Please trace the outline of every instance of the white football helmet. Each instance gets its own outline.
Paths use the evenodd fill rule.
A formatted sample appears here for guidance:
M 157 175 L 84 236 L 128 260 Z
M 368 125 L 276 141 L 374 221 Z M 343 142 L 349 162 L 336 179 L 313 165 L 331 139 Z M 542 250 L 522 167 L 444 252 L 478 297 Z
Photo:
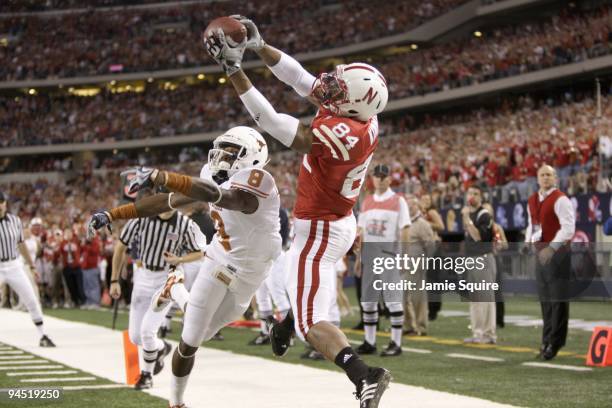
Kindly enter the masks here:
M 364 63 L 352 63 L 344 65 L 338 65 L 333 72 L 320 74 L 313 86 L 312 94 L 324 107 L 341 116 L 352 117 L 365 122 L 385 109 L 388 99 L 388 90 L 385 78 L 376 68 Z
M 252 128 L 244 126 L 238 126 L 230 129 L 215 139 L 213 143 L 213 147 L 208 154 L 208 163 L 212 176 L 216 176 L 222 179 L 228 178 L 240 170 L 248 168 L 262 168 L 268 163 L 268 149 L 266 141 L 260 133 Z M 226 150 L 229 146 L 236 150 L 231 152 Z M 226 174 L 218 174 L 221 172 Z

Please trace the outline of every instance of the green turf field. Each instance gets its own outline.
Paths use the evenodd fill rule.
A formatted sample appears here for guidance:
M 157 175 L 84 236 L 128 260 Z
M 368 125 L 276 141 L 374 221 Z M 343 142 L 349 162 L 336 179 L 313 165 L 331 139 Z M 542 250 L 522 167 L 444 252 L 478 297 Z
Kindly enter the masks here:
M 0 390 L 7 390 L 0 392 L 0 407 L 30 407 L 34 408 L 43 407 L 97 407 L 101 406 L 138 408 L 148 406 L 162 406 L 165 402 L 160 399 L 144 393 L 136 392 L 128 387 L 116 388 L 75 390 L 64 390 L 60 399 L 38 399 L 34 400 L 20 399 L 15 396 L 9 397 L 8 389 L 41 388 L 57 388 L 65 386 L 79 386 L 83 385 L 92 386 L 107 385 L 114 386 L 118 385 L 106 379 L 100 378 L 91 374 L 34 354 L 24 352 L 18 355 L 20 360 L 27 361 L 32 360 L 31 364 L 20 364 L 10 363 L 14 360 L 0 360 Z M 49 373 L 46 377 L 55 377 L 69 380 L 56 382 L 34 383 L 27 381 L 41 377 L 32 373 L 43 370 Z M 0 343 L 3 351 L 17 352 L 21 349 Z M 70 379 L 89 378 L 95 379 L 84 381 L 69 381 Z M 62 375 L 54 374 L 55 370 Z
M 521 406 L 540 407 L 612 407 L 612 368 L 599 368 L 589 372 L 578 372 L 555 369 L 523 366 L 524 362 L 534 362 L 540 337 L 540 327 L 520 327 L 509 325 L 498 331 L 498 346 L 463 345 L 461 340 L 469 334 L 467 317 L 440 317 L 430 325 L 428 337 L 406 337 L 403 347 L 432 351 L 427 354 L 408 352 L 397 358 L 385 359 L 367 356 L 365 360 L 372 365 L 382 365 L 390 369 L 397 382 L 497 401 Z M 267 358 L 273 358 L 269 346 L 259 347 L 245 345 L 257 334 L 253 330 L 227 328 L 222 331 L 226 341 L 206 343 L 208 347 Z M 570 330 L 567 346 L 552 363 L 584 367 L 584 358 L 591 333 L 580 330 Z M 572 303 L 570 314 L 572 319 L 597 320 L 612 320 L 612 302 Z M 60 310 L 47 310 L 48 315 L 111 327 L 111 311 Z M 520 315 L 539 318 L 539 304 L 530 299 L 510 299 L 506 304 L 506 315 Z M 333 370 L 338 370 L 332 363 L 303 360 L 298 357 L 303 350 L 302 345 L 296 345 L 282 361 Z M 352 341 L 362 341 L 362 333 L 349 329 L 356 323 L 357 315 L 343 320 L 343 327 Z M 442 309 L 446 311 L 468 312 L 468 304 L 456 302 L 446 302 Z M 477 361 L 446 356 L 451 353 L 490 357 L 503 361 Z M 120 313 L 116 329 L 127 329 L 127 313 Z M 173 332 L 169 337 L 179 340 L 180 323 L 174 323 Z M 388 336 L 382 329 L 378 340 L 379 348 L 388 341 Z M 144 403 L 140 396 L 133 396 L 134 404 Z

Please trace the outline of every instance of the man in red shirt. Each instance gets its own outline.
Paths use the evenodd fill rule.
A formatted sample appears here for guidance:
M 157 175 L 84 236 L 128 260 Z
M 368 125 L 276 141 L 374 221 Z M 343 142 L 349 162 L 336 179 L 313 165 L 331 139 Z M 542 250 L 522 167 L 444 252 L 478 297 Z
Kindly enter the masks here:
M 67 227 L 64 231 L 64 238 L 60 245 L 60 256 L 63 267 L 63 275 L 71 297 L 73 302 L 76 307 L 79 307 L 85 303 L 85 297 L 83 291 L 83 279 L 81 267 L 81 249 L 79 241 L 74 235 L 73 230 Z
M 95 308 L 99 306 L 101 294 L 100 281 L 100 271 L 98 266 L 101 255 L 101 246 L 100 239 L 96 236 L 92 238 L 90 236 L 84 241 L 81 247 L 81 264 L 83 280 L 83 286 L 85 298 L 85 308 Z

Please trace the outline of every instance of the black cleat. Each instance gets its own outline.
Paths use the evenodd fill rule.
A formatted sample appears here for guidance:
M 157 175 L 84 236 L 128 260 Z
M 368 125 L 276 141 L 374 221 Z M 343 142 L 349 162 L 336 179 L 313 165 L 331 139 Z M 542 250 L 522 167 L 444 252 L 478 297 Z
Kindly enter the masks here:
M 360 402 L 360 408 L 377 408 L 379 405 L 380 399 L 387 388 L 392 378 L 390 372 L 383 368 L 370 368 L 369 374 L 361 382 L 358 386 L 355 395 Z
M 48 336 L 44 335 L 40 338 L 39 345 L 41 347 L 56 347 L 56 346 Z
M 151 373 L 142 371 L 139 378 L 137 382 L 134 386 L 134 389 L 137 390 L 149 389 L 153 387 L 152 377 Z
M 222 335 L 221 331 L 218 331 L 211 339 L 211 340 L 218 341 L 222 341 L 224 340 L 224 336 Z
M 274 355 L 280 357 L 284 356 L 288 351 L 290 346 L 294 328 L 294 320 L 291 311 L 282 322 L 273 325 L 270 330 L 270 337 L 272 349 Z
M 163 339 L 164 344 L 164 348 L 163 349 L 158 351 L 158 354 L 156 359 L 154 368 L 153 375 L 157 375 L 160 371 L 161 372 L 164 367 L 164 358 L 171 352 L 172 348 L 172 347 L 169 343 L 164 340 Z
M 361 345 L 357 347 L 356 352 L 360 355 L 367 355 L 374 354 L 378 351 L 377 350 L 376 346 L 371 344 L 366 341 L 364 341 Z
M 258 336 L 249 342 L 248 345 L 260 346 L 261 345 L 267 345 L 271 343 L 270 336 L 269 336 L 261 332 L 260 332 Z
M 387 357 L 398 356 L 402 354 L 402 350 L 400 346 L 399 346 L 393 341 L 391 341 L 385 349 L 384 348 L 380 355 L 382 357 Z

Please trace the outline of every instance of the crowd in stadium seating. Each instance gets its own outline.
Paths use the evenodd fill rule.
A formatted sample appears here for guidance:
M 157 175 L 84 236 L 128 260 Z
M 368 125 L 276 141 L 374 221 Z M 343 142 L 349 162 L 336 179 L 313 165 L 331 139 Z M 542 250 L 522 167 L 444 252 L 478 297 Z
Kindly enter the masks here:
M 381 122 L 381 145 L 377 151 L 375 162 L 384 162 L 392 166 L 394 187 L 409 194 L 420 194 L 426 191 L 435 193 L 439 207 L 447 207 L 462 201 L 464 189 L 479 181 L 499 199 L 524 198 L 534 189 L 536 169 L 543 163 L 551 163 L 559 169 L 562 188 L 574 194 L 589 191 L 607 191 L 609 187 L 598 178 L 600 166 L 598 154 L 599 136 L 612 135 L 612 108 L 610 97 L 602 97 L 602 116 L 596 119 L 596 105 L 593 99 L 576 96 L 576 100 L 553 105 L 551 101 L 536 102 L 528 97 L 494 112 L 484 111 L 472 112 L 465 116 L 430 118 L 418 126 L 411 124 L 411 117 L 402 115 Z M 153 154 L 142 151 L 128 159 L 122 154 L 111 156 L 92 164 L 76 182 L 51 188 L 43 182 L 32 185 L 16 184 L 10 188 L 10 195 L 20 201 L 19 210 L 25 217 L 52 216 L 59 220 L 81 219 L 88 213 L 87 209 L 107 206 L 114 195 L 108 192 L 119 191 L 117 169 L 135 165 L 167 166 L 169 162 L 182 167 L 186 163 L 192 163 L 191 174 L 197 174 L 197 166 L 207 160 L 203 148 L 187 147 L 173 154 L 169 151 Z M 281 190 L 293 191 L 300 161 L 298 156 L 290 152 L 282 151 L 274 154 L 270 165 Z M 56 201 L 65 199 L 77 203 L 81 208 L 64 207 L 65 213 L 57 212 Z M 111 170 L 105 179 L 91 175 L 92 167 Z M 70 161 L 57 159 L 54 166 L 70 167 Z
M 488 33 L 483 37 L 472 37 L 463 41 L 454 41 L 417 52 L 405 54 L 399 57 L 391 57 L 388 62 L 379 64 L 382 70 L 388 78 L 391 92 L 396 98 L 423 94 L 461 87 L 580 61 L 609 54 L 612 49 L 612 21 L 610 17 L 610 8 L 604 7 L 594 11 L 581 13 L 572 8 L 552 18 L 533 23 L 507 26 Z
M 0 98 L 0 123 L 3 131 L 0 137 L 0 146 L 8 146 L 135 139 L 220 130 L 239 123 L 248 123 L 250 120 L 231 87 L 204 82 L 197 86 L 183 86 L 173 91 L 162 90 L 158 84 L 147 85 L 145 92 L 116 94 L 106 90 L 94 97 L 84 98 L 73 96 L 27 96 L 19 98 Z M 392 56 L 380 61 L 380 65 L 388 80 L 391 99 L 444 90 L 581 60 L 607 53 L 611 50 L 608 41 L 611 31 L 608 7 L 591 13 L 559 16 L 548 22 L 497 31 L 492 37 L 484 40 L 478 38 L 439 46 L 417 52 Z M 275 79 L 253 74 L 254 82 L 278 110 L 300 116 L 313 114 L 312 108 Z
M 305 52 L 364 41 L 405 31 L 455 6 L 463 0 L 357 1 L 339 0 L 338 2 L 301 0 L 288 2 L 281 0 L 264 1 L 254 0 L 246 2 L 234 0 L 212 3 L 202 3 L 180 7 L 149 10 L 75 13 L 51 17 L 16 17 L 0 19 L 0 33 L 9 33 L 8 47 L 0 47 L 0 60 L 11 62 L 0 66 L 0 80 L 19 80 L 33 78 L 59 77 L 192 67 L 212 64 L 202 48 L 201 32 L 212 19 L 219 16 L 239 13 L 253 18 L 258 24 L 264 37 L 277 46 L 292 53 Z

